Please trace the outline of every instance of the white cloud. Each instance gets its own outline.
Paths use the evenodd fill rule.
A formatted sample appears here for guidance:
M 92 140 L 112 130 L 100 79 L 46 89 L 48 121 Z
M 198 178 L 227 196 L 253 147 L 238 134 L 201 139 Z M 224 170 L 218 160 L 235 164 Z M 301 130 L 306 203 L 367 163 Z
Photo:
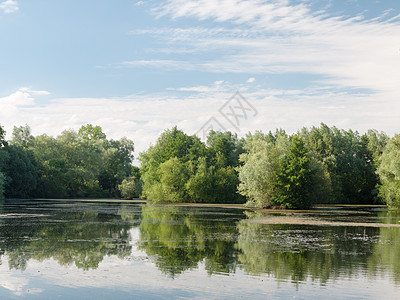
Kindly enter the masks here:
M 176 88 L 167 93 L 151 94 L 141 94 L 118 98 L 54 98 L 40 105 L 36 104 L 35 97 L 26 91 L 19 91 L 0 99 L 0 115 L 1 125 L 6 129 L 9 138 L 13 126 L 30 125 L 34 135 L 46 133 L 53 136 L 60 134 L 63 130 L 71 128 L 78 130 L 80 126 L 90 123 L 101 126 L 109 138 L 117 139 L 126 136 L 135 142 L 135 156 L 156 141 L 161 132 L 176 125 L 189 134 L 194 134 L 213 116 L 228 130 L 236 131 L 218 111 L 225 102 L 234 94 L 235 90 L 228 82 L 224 82 L 220 90 L 214 82 L 209 86 Z M 254 88 L 242 91 L 243 96 L 258 110 L 258 116 L 241 122 L 239 135 L 243 135 L 250 131 L 261 130 L 266 131 L 282 128 L 290 132 L 294 132 L 304 126 L 318 125 L 322 122 L 342 128 L 350 128 L 363 132 L 371 128 L 386 131 L 389 135 L 397 131 L 400 115 L 400 101 L 391 93 L 355 94 L 329 87 L 321 87 L 317 89 L 279 90 Z
M 20 106 L 33 105 L 35 104 L 34 100 L 28 90 L 27 90 L 23 88 L 8 96 L 1 98 L 0 99 L 0 104 L 4 109 L 4 105 Z
M 183 51 L 197 53 L 208 51 L 212 54 L 219 53 L 216 59 L 199 61 L 173 62 L 175 68 L 224 73 L 240 73 L 273 74 L 302 73 L 320 76 L 320 81 L 340 87 L 369 89 L 374 91 L 398 93 L 398 82 L 400 82 L 400 57 L 399 53 L 400 15 L 396 15 L 390 18 L 391 11 L 384 11 L 381 16 L 371 19 L 366 19 L 361 15 L 350 17 L 329 16 L 328 11 L 313 11 L 304 3 L 295 3 L 288 1 L 269 1 L 249 0 L 245 1 L 229 0 L 220 1 L 208 0 L 193 1 L 185 0 L 169 0 L 154 11 L 159 17 L 169 15 L 173 18 L 188 17 L 204 20 L 212 20 L 217 27 L 205 28 L 194 27 L 173 29 L 169 28 L 150 30 L 135 33 L 152 34 L 174 44 L 177 53 Z M 221 27 L 222 23 L 230 28 Z
M 119 65 L 121 66 L 130 67 L 144 67 L 142 66 L 149 67 L 163 68 L 172 69 L 190 69 L 194 68 L 192 66 L 191 68 L 189 63 L 184 61 L 166 60 L 137 60 L 133 61 L 126 61 Z
M 0 4 L 0 8 L 5 14 L 9 14 L 15 12 L 19 10 L 19 7 L 17 1 L 11 0 L 7 0 L 1 3 Z
M 26 92 L 29 94 L 34 95 L 50 95 L 50 92 L 42 90 L 33 90 L 29 87 L 22 87 L 24 88 L 20 88 L 19 91 Z

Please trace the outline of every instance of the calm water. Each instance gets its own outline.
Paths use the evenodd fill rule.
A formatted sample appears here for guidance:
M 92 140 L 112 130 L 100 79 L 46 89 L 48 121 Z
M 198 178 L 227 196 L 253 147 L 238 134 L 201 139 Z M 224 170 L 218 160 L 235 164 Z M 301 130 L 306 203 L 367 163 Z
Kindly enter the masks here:
M 322 299 L 400 299 L 400 227 L 380 227 L 373 224 L 400 224 L 400 213 L 382 210 L 318 210 L 304 213 L 279 212 L 262 215 L 254 212 L 228 208 L 154 206 L 131 203 L 92 201 L 4 201 L 0 203 L 0 298 L 81 299 L 173 298 L 228 299 Z M 364 226 L 333 226 L 325 224 L 266 224 L 254 223 L 248 220 L 271 218 L 290 218 L 300 216 L 303 220 L 365 223 Z

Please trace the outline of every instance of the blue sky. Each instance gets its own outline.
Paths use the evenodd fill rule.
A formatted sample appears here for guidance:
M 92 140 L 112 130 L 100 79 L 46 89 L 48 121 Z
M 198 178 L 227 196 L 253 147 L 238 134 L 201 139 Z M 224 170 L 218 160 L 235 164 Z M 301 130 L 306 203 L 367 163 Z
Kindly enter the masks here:
M 304 126 L 313 126 L 323 122 L 343 128 L 352 128 L 362 132 L 370 128 L 376 128 L 391 134 L 398 132 L 400 112 L 400 1 L 314 0 L 225 0 L 109 1 L 0 0 L 0 123 L 10 134 L 14 125 L 30 125 L 35 135 L 45 133 L 56 135 L 68 128 L 78 129 L 82 125 L 89 123 L 100 125 L 110 138 L 126 136 L 134 141 L 138 152 L 147 148 L 163 130 L 176 125 L 190 134 L 196 133 L 212 116 L 224 127 L 241 135 L 257 129 L 265 131 L 282 128 L 292 132 Z M 236 91 L 240 92 L 258 113 L 242 119 L 239 127 L 233 128 L 219 110 Z

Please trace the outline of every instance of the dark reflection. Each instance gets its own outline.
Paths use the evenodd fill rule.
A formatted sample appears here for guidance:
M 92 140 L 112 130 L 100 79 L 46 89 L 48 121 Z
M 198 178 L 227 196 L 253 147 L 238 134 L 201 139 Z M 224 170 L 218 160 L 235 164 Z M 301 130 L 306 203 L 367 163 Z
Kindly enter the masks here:
M 11 269 L 25 269 L 30 258 L 42 261 L 53 257 L 60 265 L 74 265 L 85 270 L 97 268 L 106 255 L 115 255 L 123 259 L 132 254 L 130 229 L 139 225 L 138 248 L 148 255 L 160 271 L 172 278 L 188 270 L 204 269 L 210 274 L 229 274 L 241 269 L 247 274 L 259 276 L 270 276 L 279 280 L 292 281 L 297 284 L 311 280 L 322 284 L 344 278 L 351 280 L 359 277 L 380 278 L 389 275 L 396 283 L 400 283 L 400 227 L 371 227 L 369 223 L 400 224 L 400 212 L 379 212 L 313 211 L 293 215 L 308 220 L 328 220 L 334 222 L 357 222 L 366 226 L 334 226 L 298 224 L 261 224 L 248 222 L 263 215 L 232 209 L 203 207 L 106 203 L 30 201 L 24 204 L 10 202 L 0 206 L 0 258 L 6 256 Z M 293 214 L 281 211 L 272 215 L 289 218 Z
M 389 270 L 391 273 L 393 279 L 398 285 L 400 282 L 400 228 L 394 227 L 381 227 L 380 230 L 378 242 L 374 245 L 373 254 L 369 260 L 369 268 L 371 273 L 376 274 L 382 269 Z M 387 224 L 400 224 L 400 211 L 391 211 L 387 212 L 378 212 L 378 219 Z
M 51 258 L 55 259 L 60 265 L 69 265 L 74 264 L 79 268 L 86 269 L 96 269 L 106 255 L 116 255 L 122 258 L 129 255 L 131 251 L 129 230 L 132 226 L 132 221 L 126 222 L 124 214 L 120 214 L 122 207 L 115 204 L 111 205 L 80 204 L 50 205 L 41 203 L 41 207 L 37 204 L 23 206 L 19 205 L 5 205 L 1 213 L 0 236 L 0 248 L 3 254 L 7 254 L 10 269 L 25 269 L 28 261 L 34 259 L 41 261 Z M 134 216 L 138 216 L 137 212 Z
M 325 283 L 330 279 L 335 279 L 345 277 L 350 277 L 365 269 L 367 259 L 372 253 L 373 247 L 380 229 L 374 228 L 309 226 L 299 225 L 264 225 L 242 221 L 238 223 L 239 236 L 236 246 L 240 252 L 238 259 L 243 269 L 248 273 L 254 275 L 260 275 L 264 274 L 271 275 L 278 279 L 299 282 L 309 279 Z
M 266 225 L 248 222 L 255 217 L 261 217 L 257 213 L 245 212 L 247 219 L 242 218 L 242 214 L 232 215 L 220 215 L 217 210 L 213 212 L 190 207 L 146 206 L 143 209 L 143 218 L 140 228 L 139 248 L 151 256 L 160 270 L 172 277 L 185 271 L 197 268 L 200 262 L 204 262 L 204 266 L 209 274 L 219 273 L 226 274 L 235 272 L 237 268 L 243 269 L 247 274 L 272 276 L 279 280 L 288 280 L 298 283 L 308 280 L 316 281 L 323 284 L 331 280 L 356 277 L 362 275 L 373 277 L 392 269 L 395 279 L 400 280 L 400 228 L 391 228 L 363 226 L 356 227 L 352 226 L 281 225 Z M 396 223 L 400 218 L 400 213 L 386 212 L 377 213 L 369 212 L 359 214 L 349 213 L 346 219 L 346 214 L 342 211 L 337 214 L 324 212 L 320 216 L 324 219 L 343 222 L 362 222 L 387 222 Z M 313 217 L 318 215 L 313 213 Z
M 239 211 L 211 209 L 203 209 L 191 207 L 156 206 L 146 206 L 142 208 L 142 221 L 140 227 L 140 240 L 138 245 L 141 250 L 145 251 L 147 255 L 152 256 L 158 268 L 164 273 L 172 277 L 186 270 L 197 268 L 200 262 L 204 262 L 205 268 L 209 274 L 220 273 L 230 273 L 235 271 L 237 251 L 234 246 L 237 236 L 236 222 L 243 217 L 243 212 Z

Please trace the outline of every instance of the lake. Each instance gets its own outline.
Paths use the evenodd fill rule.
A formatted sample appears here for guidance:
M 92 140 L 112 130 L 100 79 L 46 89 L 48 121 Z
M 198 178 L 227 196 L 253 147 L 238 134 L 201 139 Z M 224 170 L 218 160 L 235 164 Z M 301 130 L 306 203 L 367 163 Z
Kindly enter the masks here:
M 25 299 L 125 299 L 129 298 L 152 299 L 191 298 L 212 299 L 394 299 L 400 296 L 400 211 L 388 211 L 384 208 L 320 207 L 314 210 L 297 212 L 285 211 L 259 212 L 228 207 L 147 205 L 135 202 L 72 200 L 5 200 L 0 203 L 0 299 L 20 298 Z

